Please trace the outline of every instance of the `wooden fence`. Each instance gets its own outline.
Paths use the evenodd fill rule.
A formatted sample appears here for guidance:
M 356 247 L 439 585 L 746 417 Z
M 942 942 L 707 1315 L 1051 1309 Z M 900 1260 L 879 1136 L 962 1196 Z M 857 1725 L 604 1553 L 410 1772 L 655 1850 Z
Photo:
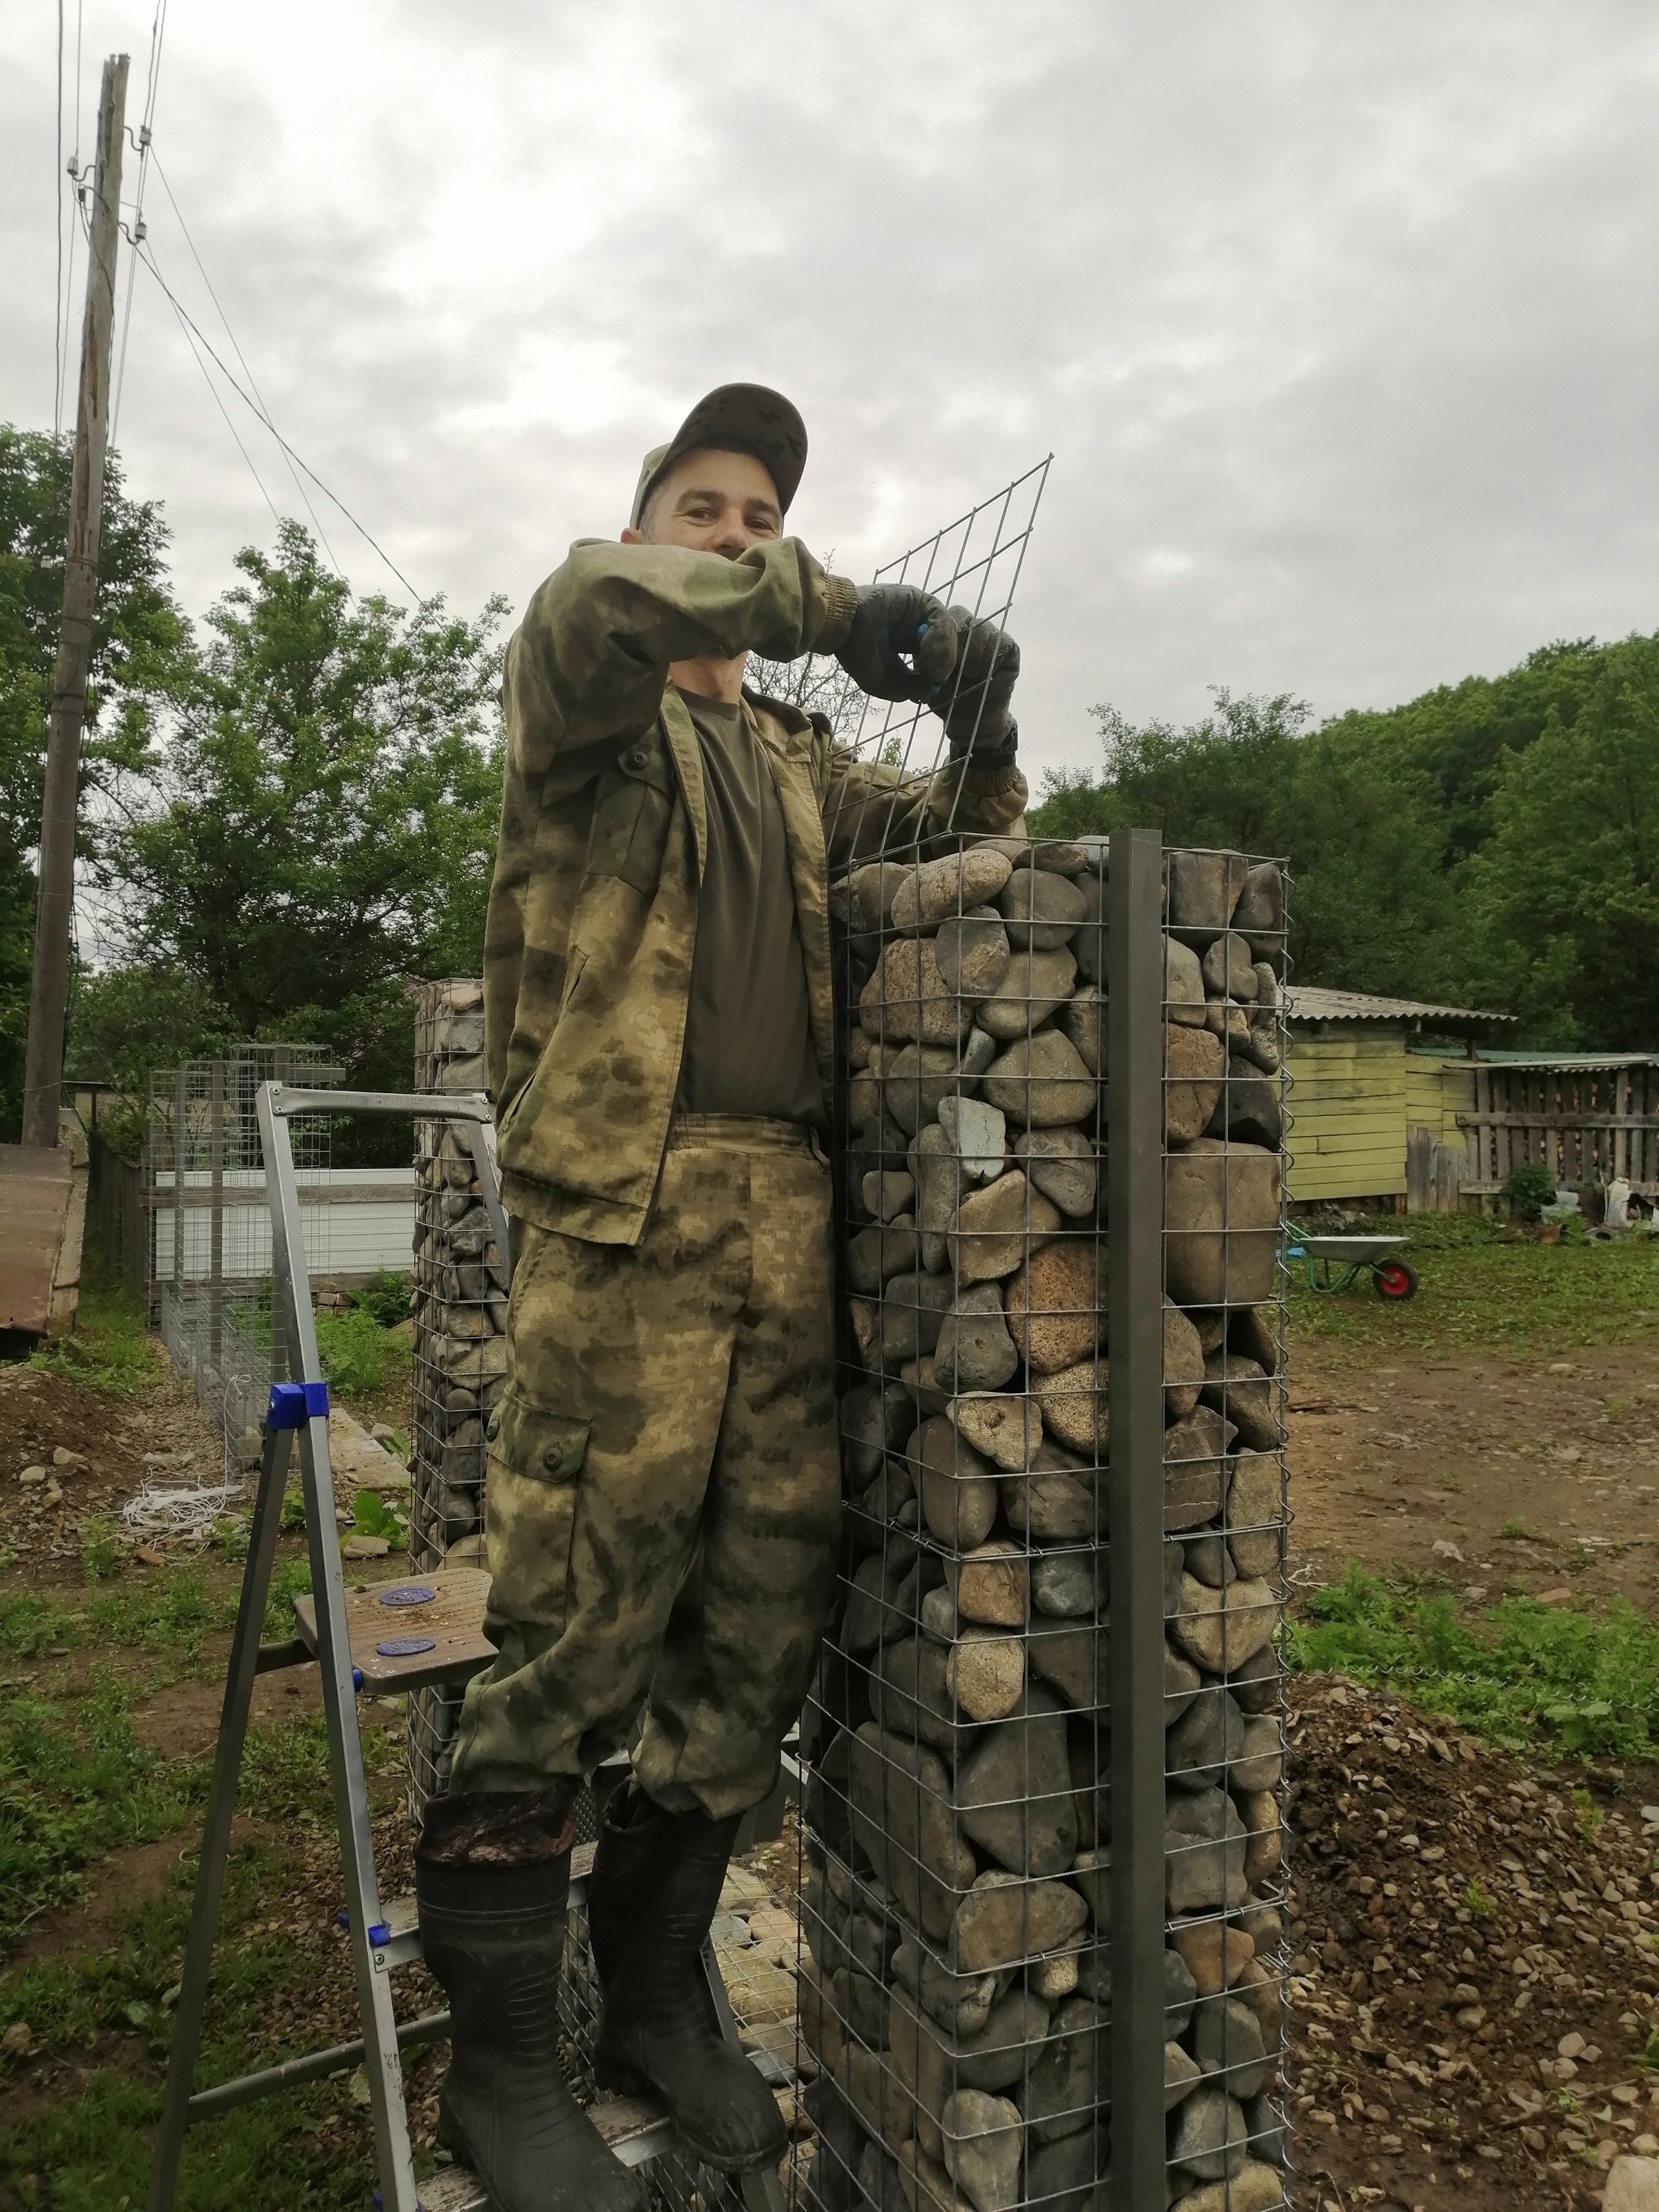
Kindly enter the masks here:
M 1624 1179 L 1644 1196 L 1659 1196 L 1659 1060 L 1630 1060 L 1592 1065 L 1475 1064 L 1474 1110 L 1455 1116 L 1468 1146 L 1461 1189 L 1466 1196 L 1495 1196 L 1515 1169 L 1532 1164 L 1546 1168 L 1562 1188 Z

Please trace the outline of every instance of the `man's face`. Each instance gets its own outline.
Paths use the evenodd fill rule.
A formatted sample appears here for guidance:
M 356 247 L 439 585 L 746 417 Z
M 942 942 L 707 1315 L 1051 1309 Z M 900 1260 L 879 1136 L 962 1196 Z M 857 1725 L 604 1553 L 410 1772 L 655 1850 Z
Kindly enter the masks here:
M 760 460 L 741 453 L 708 449 L 692 451 L 676 460 L 654 488 L 638 529 L 624 529 L 622 542 L 671 544 L 737 560 L 754 544 L 779 538 L 783 519 L 770 473 Z

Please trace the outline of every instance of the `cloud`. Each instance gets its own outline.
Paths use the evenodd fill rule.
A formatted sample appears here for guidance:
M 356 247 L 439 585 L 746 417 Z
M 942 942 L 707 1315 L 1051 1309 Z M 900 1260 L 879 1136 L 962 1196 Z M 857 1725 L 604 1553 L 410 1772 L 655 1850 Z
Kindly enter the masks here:
M 616 0 L 608 7 L 302 0 L 281 15 L 172 0 L 155 140 L 216 289 L 283 431 L 418 584 L 470 607 L 499 587 L 520 605 L 572 536 L 617 528 L 640 455 L 714 381 L 750 375 L 788 389 L 808 416 L 814 455 L 793 523 L 860 574 L 1053 449 L 1057 458 L 1021 586 L 1022 730 L 1034 763 L 1093 759 L 1092 702 L 1180 719 L 1203 710 L 1209 684 L 1300 693 L 1329 712 L 1508 665 L 1547 637 L 1654 626 L 1659 588 L 1659 477 L 1650 395 L 1659 186 L 1649 154 L 1659 23 L 1620 4 L 1453 11 L 1417 4 L 988 4 L 975 0 L 781 9 L 757 0 Z M 134 488 L 167 501 L 184 594 L 199 610 L 271 520 L 160 297 L 147 283 L 136 301 L 120 435 Z M 0 414 L 37 423 L 51 414 L 52 25 L 17 9 L 0 27 L 0 191 L 14 307 L 0 359 Z M 214 310 L 154 179 L 146 204 L 157 261 L 207 330 Z M 150 14 L 137 0 L 88 0 L 84 52 L 130 43 L 140 84 Z M 360 584 L 389 581 L 360 538 L 319 504 L 331 541 Z M 268 437 L 238 421 L 272 500 L 298 506 Z

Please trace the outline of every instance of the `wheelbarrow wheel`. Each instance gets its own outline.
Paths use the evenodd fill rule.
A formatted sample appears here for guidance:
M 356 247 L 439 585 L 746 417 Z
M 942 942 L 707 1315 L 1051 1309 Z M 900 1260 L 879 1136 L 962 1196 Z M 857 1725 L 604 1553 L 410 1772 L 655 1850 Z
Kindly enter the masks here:
M 1388 1259 L 1378 1263 L 1373 1270 L 1374 1288 L 1379 1296 L 1390 1300 L 1408 1300 L 1416 1293 L 1418 1279 L 1413 1268 L 1399 1259 Z

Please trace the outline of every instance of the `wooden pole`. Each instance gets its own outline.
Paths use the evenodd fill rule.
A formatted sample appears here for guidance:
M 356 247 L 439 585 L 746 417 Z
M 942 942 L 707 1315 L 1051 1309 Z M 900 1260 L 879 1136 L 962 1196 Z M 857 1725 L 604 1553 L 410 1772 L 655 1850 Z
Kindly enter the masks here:
M 78 770 L 95 605 L 106 438 L 128 56 L 120 53 L 104 64 L 100 100 L 94 191 L 60 636 L 51 704 L 40 853 L 38 897 L 21 1133 L 26 1145 L 52 1148 L 58 1141 L 70 936 L 72 919 Z

